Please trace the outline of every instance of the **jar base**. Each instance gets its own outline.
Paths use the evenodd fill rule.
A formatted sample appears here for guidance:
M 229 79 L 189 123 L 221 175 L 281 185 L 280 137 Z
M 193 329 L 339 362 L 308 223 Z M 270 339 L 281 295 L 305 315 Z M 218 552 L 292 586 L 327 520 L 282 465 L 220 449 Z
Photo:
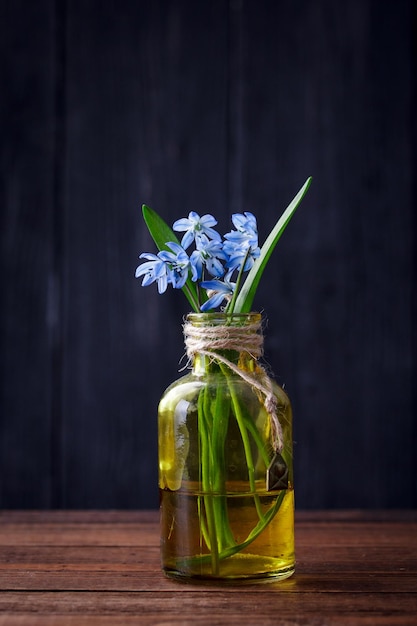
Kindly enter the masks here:
M 215 574 L 210 573 L 209 567 L 198 572 L 192 571 L 178 570 L 176 567 L 164 566 L 163 571 L 166 576 L 182 582 L 205 583 L 216 583 L 216 582 L 237 584 L 242 583 L 247 583 L 268 582 L 285 580 L 293 575 L 295 571 L 295 564 L 291 563 L 285 567 L 276 568 L 276 559 L 267 559 L 254 555 L 247 554 L 243 555 L 237 555 L 226 562 L 222 563 L 219 572 Z M 260 560 L 263 564 L 263 569 L 258 568 Z M 270 561 L 268 564 L 264 561 Z

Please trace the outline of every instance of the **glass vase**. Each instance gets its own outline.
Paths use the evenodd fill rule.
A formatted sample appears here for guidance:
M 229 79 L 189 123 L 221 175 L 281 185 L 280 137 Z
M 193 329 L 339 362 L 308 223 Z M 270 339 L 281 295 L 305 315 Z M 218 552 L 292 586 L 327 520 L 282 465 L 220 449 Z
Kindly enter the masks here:
M 158 414 L 159 477 L 161 524 L 161 548 L 162 568 L 167 575 L 181 579 L 208 580 L 283 579 L 294 573 L 294 504 L 292 450 L 292 414 L 290 401 L 281 387 L 268 376 L 259 361 L 262 351 L 261 315 L 257 313 L 239 314 L 200 313 L 188 315 L 184 328 L 187 350 L 192 370 L 168 387 L 160 402 Z

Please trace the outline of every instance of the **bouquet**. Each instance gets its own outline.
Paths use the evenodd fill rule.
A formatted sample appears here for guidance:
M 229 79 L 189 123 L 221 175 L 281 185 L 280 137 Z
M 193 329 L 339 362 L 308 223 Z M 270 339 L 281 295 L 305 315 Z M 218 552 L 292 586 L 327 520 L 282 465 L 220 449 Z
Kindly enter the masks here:
M 143 215 L 150 233 L 159 249 L 157 253 L 141 253 L 142 263 L 136 268 L 136 276 L 146 286 L 156 283 L 159 293 L 164 293 L 169 286 L 183 290 L 193 311 L 187 318 L 184 329 L 188 357 L 193 366 L 192 372 L 169 387 L 162 398 L 159 407 L 159 480 L 161 504 L 163 566 L 167 574 L 179 577 L 228 578 L 275 576 L 283 578 L 294 572 L 291 407 L 283 390 L 270 379 L 258 360 L 262 354 L 261 315 L 251 312 L 255 293 L 266 265 L 279 239 L 310 185 L 310 177 L 284 212 L 261 247 L 258 241 L 257 219 L 252 212 L 232 214 L 233 229 L 222 237 L 215 228 L 217 221 L 211 214 L 200 215 L 194 211 L 173 223 L 172 230 L 159 215 L 147 206 L 143 206 Z M 174 233 L 181 233 L 180 241 Z

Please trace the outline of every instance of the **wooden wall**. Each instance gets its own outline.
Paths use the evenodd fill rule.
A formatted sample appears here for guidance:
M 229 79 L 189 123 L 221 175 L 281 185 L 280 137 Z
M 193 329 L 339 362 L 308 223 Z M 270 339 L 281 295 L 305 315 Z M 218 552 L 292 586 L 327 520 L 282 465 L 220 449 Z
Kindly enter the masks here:
M 177 377 L 182 350 L 181 321 L 189 307 L 180 291 L 158 296 L 154 286 L 143 289 L 133 276 L 139 252 L 155 250 L 141 220 L 140 204 L 147 203 L 171 222 L 192 210 L 216 214 L 225 232 L 231 212 L 249 210 L 257 214 L 263 239 L 309 174 L 314 183 L 272 258 L 255 304 L 267 314 L 266 358 L 278 381 L 285 384 L 294 404 L 296 490 L 298 507 L 413 507 L 417 506 L 416 339 L 416 17 L 412 0 L 117 0 L 3 0 L 1 7 L 1 233 L 2 247 L 0 471 L 0 507 L 156 508 L 156 406 L 163 389 Z

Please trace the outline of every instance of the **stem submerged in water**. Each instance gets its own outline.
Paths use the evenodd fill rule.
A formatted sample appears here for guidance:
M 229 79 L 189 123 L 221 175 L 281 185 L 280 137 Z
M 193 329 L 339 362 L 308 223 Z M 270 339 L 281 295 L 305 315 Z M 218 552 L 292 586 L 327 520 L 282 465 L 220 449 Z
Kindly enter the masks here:
M 267 512 L 262 520 L 260 520 L 253 530 L 249 534 L 244 541 L 228 548 L 222 551 L 217 554 L 216 565 L 218 569 L 219 562 L 236 554 L 250 545 L 265 529 L 273 519 L 279 510 L 286 494 L 286 490 L 282 490 L 279 494 L 274 504 Z M 178 564 L 185 563 L 189 566 L 194 566 L 198 564 L 202 565 L 211 562 L 213 557 L 210 554 L 193 557 L 178 561 Z M 212 576 L 216 573 L 212 571 Z
M 277 513 L 285 495 L 285 491 L 280 492 L 277 499 L 267 512 L 263 512 L 255 478 L 255 467 L 252 448 L 253 442 L 266 467 L 270 460 L 262 439 L 244 404 L 239 398 L 233 373 L 221 361 L 211 365 L 218 368 L 226 384 L 217 384 L 215 395 L 211 397 L 207 387 L 200 391 L 198 403 L 198 421 L 200 448 L 202 496 L 199 501 L 199 513 L 200 533 L 206 544 L 210 554 L 190 558 L 189 563 L 211 563 L 211 575 L 217 576 L 219 572 L 219 562 L 241 551 L 259 536 Z M 227 502 L 226 468 L 225 449 L 231 416 L 236 420 L 242 442 L 250 491 L 259 520 L 257 524 L 244 541 L 237 542 L 231 529 Z

